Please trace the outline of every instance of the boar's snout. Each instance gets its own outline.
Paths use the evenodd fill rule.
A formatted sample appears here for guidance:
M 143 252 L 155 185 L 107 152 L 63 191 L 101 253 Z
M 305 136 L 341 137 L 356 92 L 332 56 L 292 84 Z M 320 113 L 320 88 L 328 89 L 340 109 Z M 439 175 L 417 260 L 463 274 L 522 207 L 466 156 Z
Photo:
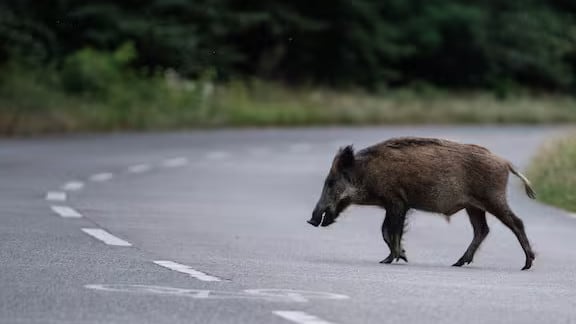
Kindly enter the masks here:
M 317 227 L 320 225 L 320 222 L 316 220 L 312 219 L 311 219 L 306 222 L 312 225 L 312 226 Z
M 311 219 L 307 221 L 310 224 L 315 227 L 318 227 L 322 222 L 322 217 L 323 211 L 316 207 L 312 213 L 312 215 Z
M 310 220 L 306 221 L 313 226 L 316 227 L 320 226 L 325 227 L 335 222 L 334 217 L 330 216 L 332 215 L 328 210 L 324 210 L 317 208 L 316 207 L 312 214 L 312 218 Z

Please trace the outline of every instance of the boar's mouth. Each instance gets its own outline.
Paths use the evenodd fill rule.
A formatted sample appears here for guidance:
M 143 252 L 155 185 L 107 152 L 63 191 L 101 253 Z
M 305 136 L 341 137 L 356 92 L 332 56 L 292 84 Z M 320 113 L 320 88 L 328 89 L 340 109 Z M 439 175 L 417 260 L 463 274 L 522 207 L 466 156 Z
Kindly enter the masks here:
M 330 211 L 326 210 L 322 215 L 322 217 L 320 225 L 322 227 L 326 227 L 330 225 L 335 222 L 335 218 L 333 214 Z
M 335 222 L 335 218 L 331 212 L 328 210 L 324 210 L 326 211 L 319 211 L 314 213 L 313 217 L 309 220 L 307 222 L 313 226 L 316 227 L 320 226 L 325 227 L 330 225 Z
M 312 215 L 312 217 L 310 220 L 306 221 L 313 226 L 316 227 L 320 226 L 325 227 L 333 223 L 335 218 L 328 208 L 323 210 L 315 210 Z
M 338 202 L 337 206 L 335 211 L 333 211 L 329 208 L 323 209 L 315 209 L 310 220 L 306 221 L 310 224 L 315 227 L 321 226 L 322 227 L 326 227 L 334 223 L 336 219 L 344 209 L 346 209 L 350 204 L 350 199 L 343 199 Z

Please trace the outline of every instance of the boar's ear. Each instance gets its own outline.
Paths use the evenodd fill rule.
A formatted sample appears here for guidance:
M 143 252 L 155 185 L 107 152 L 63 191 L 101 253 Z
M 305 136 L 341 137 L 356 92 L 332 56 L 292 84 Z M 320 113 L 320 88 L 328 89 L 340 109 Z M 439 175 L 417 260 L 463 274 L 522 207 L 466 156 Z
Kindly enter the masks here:
M 355 162 L 354 153 L 352 145 L 349 145 L 345 147 L 340 149 L 338 156 L 337 163 L 337 168 L 339 171 L 343 171 L 350 168 L 354 166 Z

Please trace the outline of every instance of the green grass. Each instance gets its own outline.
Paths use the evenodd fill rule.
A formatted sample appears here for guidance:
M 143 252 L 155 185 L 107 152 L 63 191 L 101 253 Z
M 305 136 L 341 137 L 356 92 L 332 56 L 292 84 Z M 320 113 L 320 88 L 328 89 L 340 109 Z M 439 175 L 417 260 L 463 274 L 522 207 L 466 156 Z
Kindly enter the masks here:
M 356 91 L 338 91 L 322 89 L 289 89 L 259 82 L 255 85 L 247 85 L 243 83 L 234 83 L 217 89 L 218 94 L 213 102 L 213 107 L 224 125 L 322 125 L 333 124 L 356 125 L 383 124 L 442 124 L 499 123 L 518 123 L 527 124 L 576 122 L 576 102 L 573 98 L 557 96 L 523 96 L 499 99 L 489 93 L 446 93 L 442 92 L 424 93 L 407 90 L 397 91 L 379 95 L 372 95 Z
M 529 177 L 532 181 L 538 195 L 538 199 L 546 203 L 576 212 L 576 132 L 572 136 L 556 139 L 548 143 L 541 148 L 532 162 L 528 172 Z
M 408 124 L 460 124 L 493 123 L 537 124 L 546 123 L 576 123 L 576 99 L 566 96 L 538 95 L 519 95 L 500 100 L 490 93 L 452 93 L 435 90 L 395 90 L 375 95 L 356 90 L 342 91 L 310 87 L 293 88 L 261 81 L 236 81 L 215 85 L 208 80 L 188 81 L 172 76 L 159 75 L 144 77 L 129 72 L 118 76 L 111 73 L 110 81 L 98 81 L 95 89 L 68 91 L 58 72 L 48 69 L 39 71 L 17 67 L 0 67 L 0 135 L 20 135 L 60 132 L 135 130 L 158 130 L 209 127 L 346 125 Z M 72 78 L 66 81 L 73 86 L 87 76 L 72 74 Z

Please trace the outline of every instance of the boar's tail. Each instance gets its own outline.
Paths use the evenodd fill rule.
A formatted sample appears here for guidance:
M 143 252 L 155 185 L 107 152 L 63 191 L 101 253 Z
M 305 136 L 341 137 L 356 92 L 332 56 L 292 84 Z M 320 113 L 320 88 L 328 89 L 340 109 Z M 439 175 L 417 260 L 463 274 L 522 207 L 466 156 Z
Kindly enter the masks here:
M 535 199 L 536 197 L 535 191 L 533 189 L 529 180 L 521 173 L 515 169 L 512 165 L 513 164 L 508 163 L 508 167 L 511 173 L 512 173 L 521 179 L 525 186 L 525 190 L 527 195 L 532 199 Z

